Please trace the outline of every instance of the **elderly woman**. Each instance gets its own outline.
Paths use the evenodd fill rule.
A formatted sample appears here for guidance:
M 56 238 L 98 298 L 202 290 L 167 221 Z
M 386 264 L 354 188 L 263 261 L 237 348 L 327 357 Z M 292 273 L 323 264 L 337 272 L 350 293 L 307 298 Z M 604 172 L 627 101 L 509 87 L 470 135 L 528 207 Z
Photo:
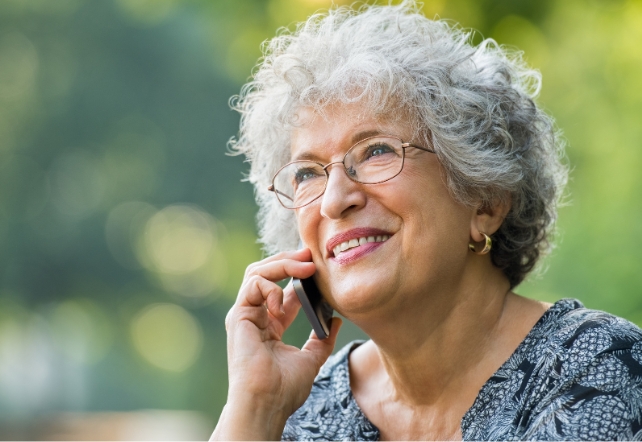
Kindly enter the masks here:
M 267 43 L 265 57 L 235 105 L 242 115 L 240 139 L 233 146 L 251 161 L 250 181 L 256 185 L 261 239 L 272 256 L 249 266 L 236 303 L 227 316 L 229 380 L 229 398 L 212 438 L 217 439 L 432 439 L 640 439 L 642 435 L 642 330 L 620 318 L 583 308 L 579 301 L 565 299 L 552 305 L 518 296 L 514 290 L 548 249 L 558 201 L 567 176 L 561 161 L 562 147 L 551 119 L 532 101 L 539 91 L 540 75 L 490 39 L 473 47 L 470 34 L 443 21 L 426 20 L 409 0 L 398 6 L 368 6 L 356 12 L 342 7 L 311 18 L 293 33 L 285 33 Z M 300 350 L 280 341 L 301 306 L 291 284 L 281 290 L 278 280 L 313 276 L 327 303 L 371 337 L 367 342 L 353 342 L 330 357 L 342 320 L 333 318 L 328 339 L 312 336 Z

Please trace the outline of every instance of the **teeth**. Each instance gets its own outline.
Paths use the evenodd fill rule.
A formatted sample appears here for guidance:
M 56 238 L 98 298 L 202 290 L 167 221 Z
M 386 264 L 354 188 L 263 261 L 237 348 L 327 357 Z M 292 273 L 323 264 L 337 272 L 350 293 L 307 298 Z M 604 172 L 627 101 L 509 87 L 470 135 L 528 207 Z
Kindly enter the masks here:
M 349 249 L 363 245 L 370 242 L 382 242 L 386 241 L 391 237 L 388 235 L 380 235 L 376 236 L 372 236 L 357 238 L 352 239 L 348 241 L 345 241 L 338 245 L 333 248 L 333 252 L 335 257 L 339 254 Z

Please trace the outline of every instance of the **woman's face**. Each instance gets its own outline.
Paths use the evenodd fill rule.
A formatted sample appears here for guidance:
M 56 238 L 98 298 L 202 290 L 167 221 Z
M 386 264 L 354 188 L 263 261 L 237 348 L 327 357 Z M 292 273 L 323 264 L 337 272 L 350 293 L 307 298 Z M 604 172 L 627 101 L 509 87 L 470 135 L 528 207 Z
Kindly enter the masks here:
M 324 194 L 311 204 L 296 210 L 299 231 L 303 241 L 311 250 L 317 271 L 316 278 L 321 291 L 336 310 L 347 317 L 375 311 L 395 311 L 401 307 L 436 301 L 430 297 L 455 289 L 466 262 L 473 210 L 455 201 L 445 185 L 444 173 L 435 154 L 410 147 L 406 151 L 404 167 L 399 175 L 385 183 L 365 185 L 349 180 L 341 164 L 330 165 L 328 183 Z M 358 117 L 357 107 L 344 106 L 333 110 L 326 119 L 305 108 L 298 113 L 303 125 L 292 131 L 292 159 L 311 159 L 323 164 L 342 160 L 345 153 L 356 141 L 378 134 L 394 135 L 406 142 L 422 144 L 413 138 L 410 127 L 380 119 Z M 338 243 L 370 236 L 389 236 L 386 241 L 363 244 L 335 255 L 333 249 Z

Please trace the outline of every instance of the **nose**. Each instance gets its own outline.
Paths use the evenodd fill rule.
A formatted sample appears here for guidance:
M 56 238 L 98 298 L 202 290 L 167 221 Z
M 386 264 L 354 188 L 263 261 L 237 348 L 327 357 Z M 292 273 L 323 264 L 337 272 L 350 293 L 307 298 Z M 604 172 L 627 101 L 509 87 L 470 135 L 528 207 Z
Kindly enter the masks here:
M 332 219 L 338 219 L 345 216 L 351 211 L 357 210 L 365 205 L 366 201 L 366 196 L 361 184 L 354 181 L 349 178 L 342 162 L 334 163 L 335 167 L 329 168 L 328 175 L 328 179 L 325 191 L 321 198 L 322 198 L 320 211 L 322 216 Z

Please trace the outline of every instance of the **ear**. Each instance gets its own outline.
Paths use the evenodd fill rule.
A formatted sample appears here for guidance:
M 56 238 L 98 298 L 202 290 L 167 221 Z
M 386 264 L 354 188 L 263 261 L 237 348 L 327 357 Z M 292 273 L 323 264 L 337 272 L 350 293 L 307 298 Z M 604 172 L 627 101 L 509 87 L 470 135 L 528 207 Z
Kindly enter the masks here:
M 484 241 L 484 236 L 480 233 L 482 232 L 490 236 L 499 229 L 511 207 L 511 200 L 509 196 L 502 198 L 498 198 L 494 203 L 479 203 L 471 219 L 471 226 L 470 235 L 474 242 Z

